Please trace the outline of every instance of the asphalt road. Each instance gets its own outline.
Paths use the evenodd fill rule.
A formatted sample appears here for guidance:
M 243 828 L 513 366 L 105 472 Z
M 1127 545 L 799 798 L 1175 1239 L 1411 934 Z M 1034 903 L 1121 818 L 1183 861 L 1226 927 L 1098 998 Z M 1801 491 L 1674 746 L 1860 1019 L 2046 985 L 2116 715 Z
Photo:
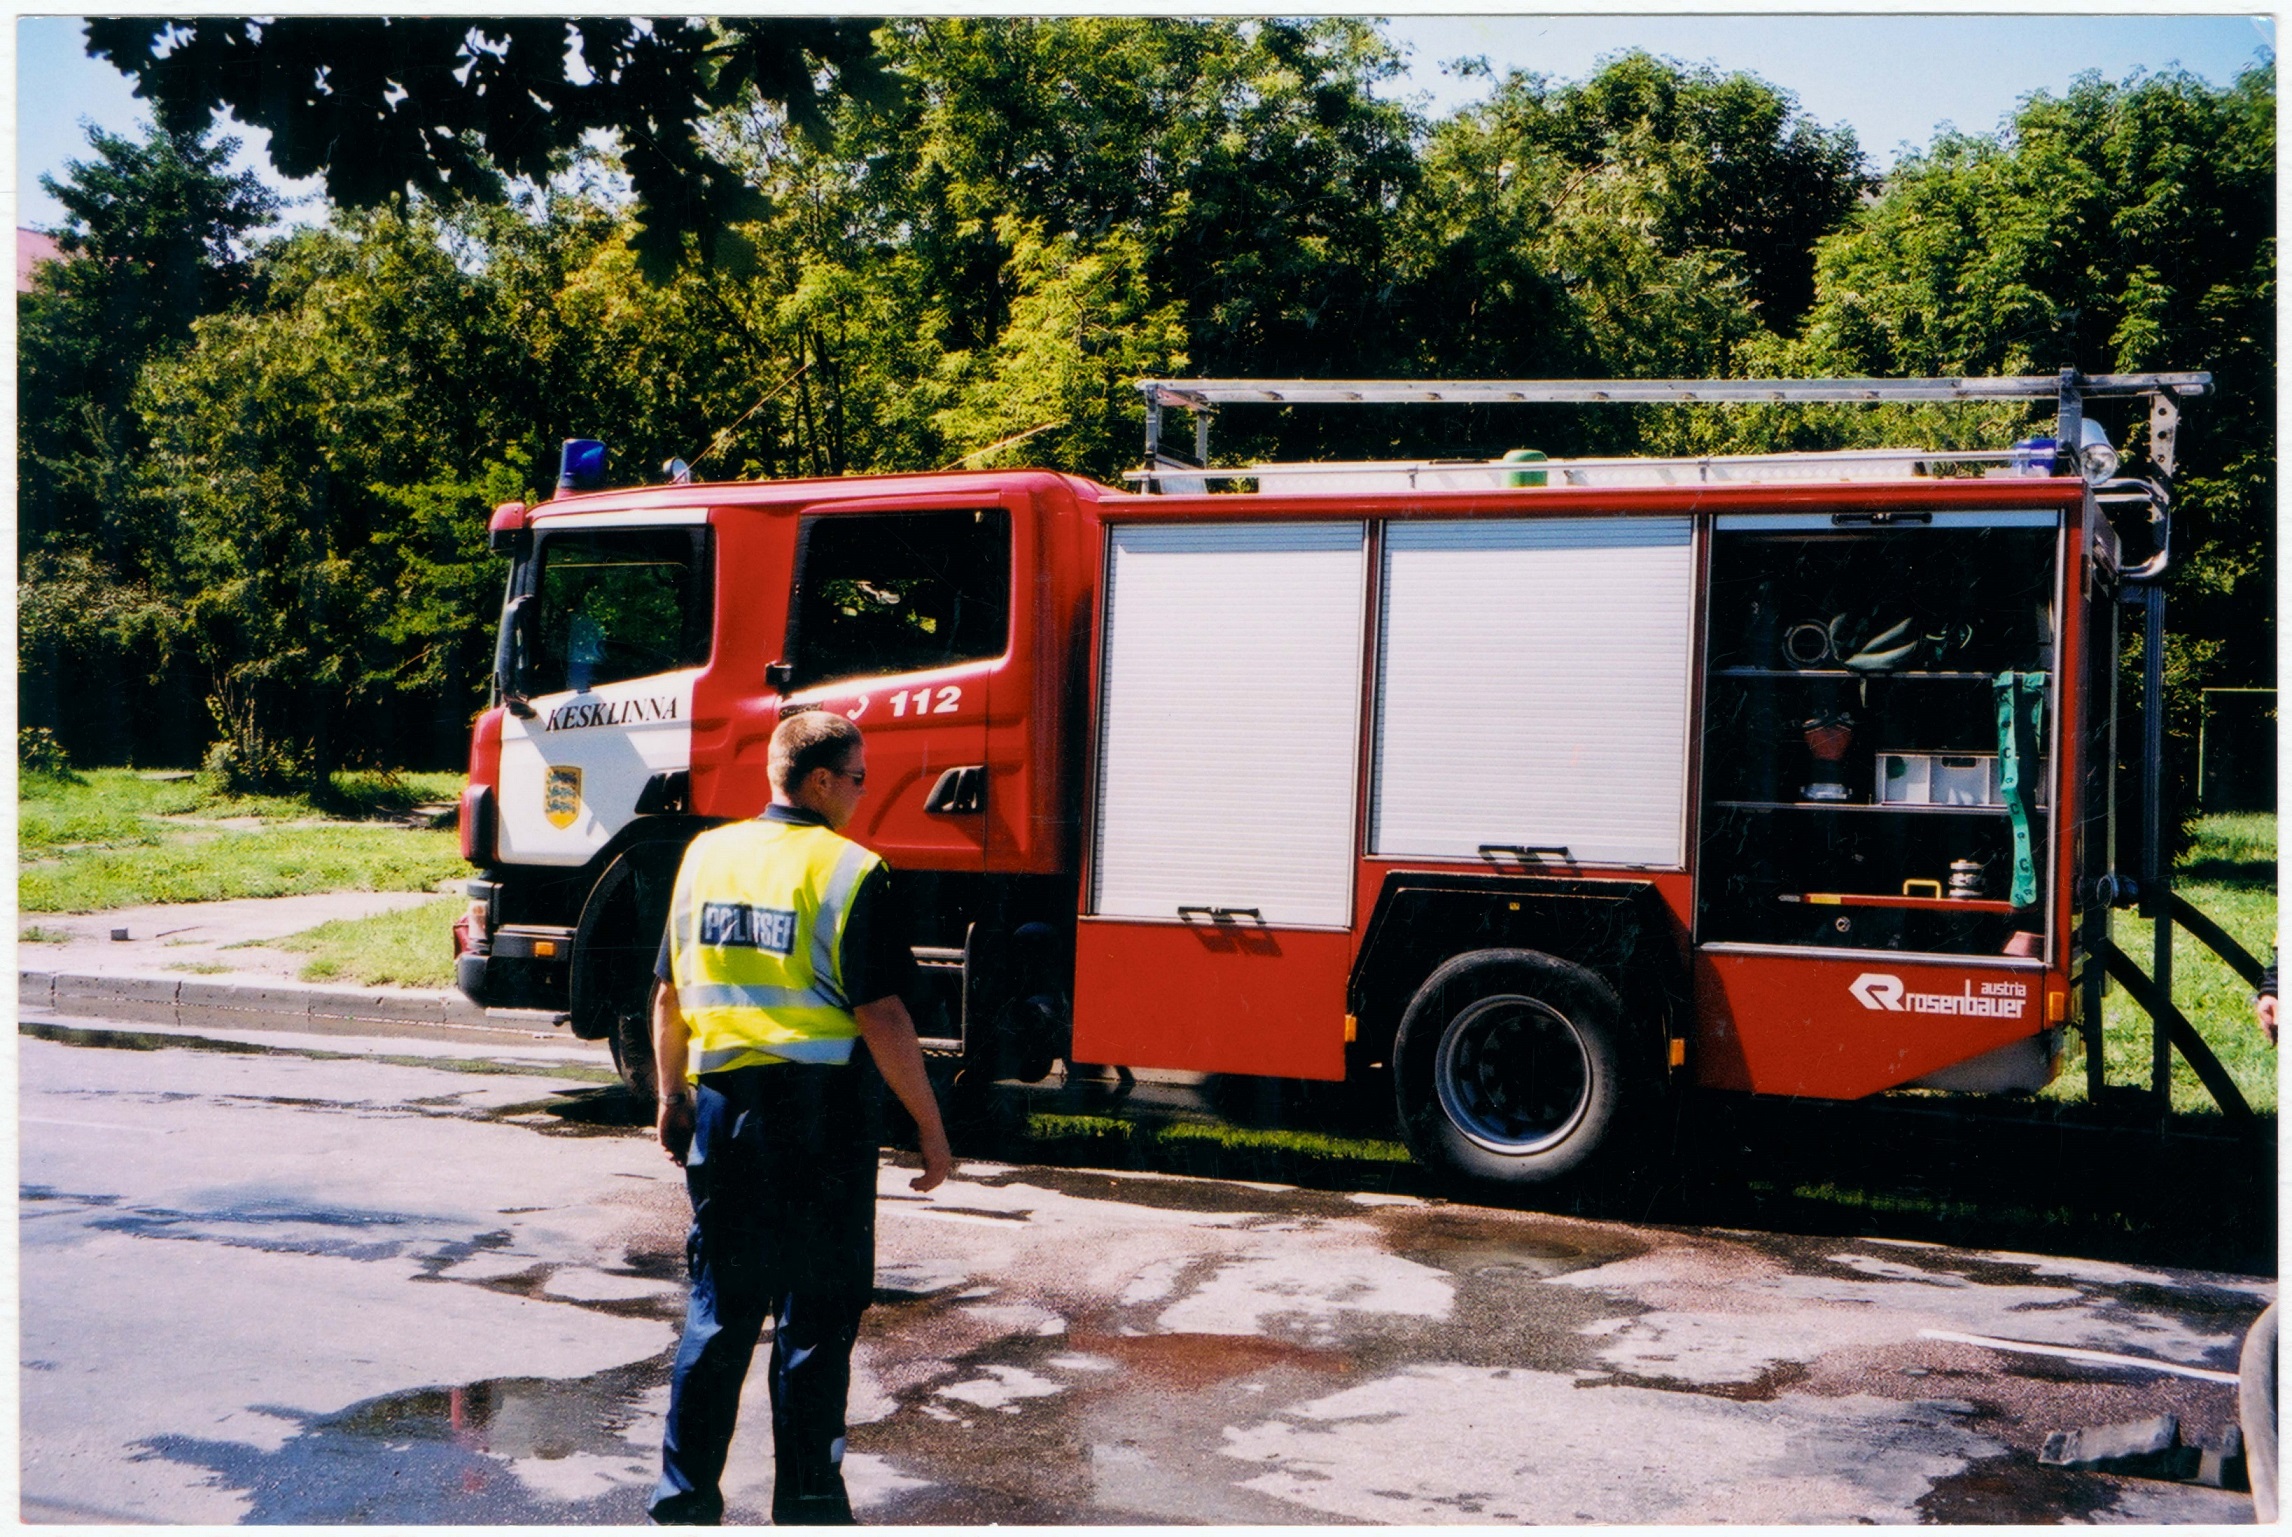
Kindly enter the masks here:
M 2177 1412 L 2189 1438 L 2215 1443 L 2233 1421 L 2235 1348 L 2274 1286 L 2245 1277 L 1874 1240 L 1637 1227 L 1418 1199 L 1088 1171 L 971 1164 L 927 1199 L 886 1165 L 874 1308 L 857 1358 L 848 1474 L 863 1520 L 897 1523 L 2250 1521 L 2249 1498 L 2204 1487 L 2039 1468 L 2034 1455 L 2046 1432 Z M 599 1083 L 602 1054 L 573 1042 L 412 1029 L 387 1037 L 175 1034 L 33 1018 L 19 1041 L 22 1517 L 37 1522 L 625 1523 L 643 1519 L 679 1314 L 685 1205 L 679 1177 Z M 759 1390 L 726 1481 L 733 1520 L 761 1520 L 772 1474 Z

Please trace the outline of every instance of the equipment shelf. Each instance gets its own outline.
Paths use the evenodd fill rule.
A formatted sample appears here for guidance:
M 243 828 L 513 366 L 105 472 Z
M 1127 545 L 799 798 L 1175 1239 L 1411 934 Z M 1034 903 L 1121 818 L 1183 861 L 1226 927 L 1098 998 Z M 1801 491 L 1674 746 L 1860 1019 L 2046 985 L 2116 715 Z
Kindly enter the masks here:
M 1705 655 L 1697 928 L 1698 942 L 1892 950 L 1933 955 L 2000 956 L 2043 919 L 2055 821 L 2046 806 L 2051 752 L 2046 732 L 2020 749 L 2021 806 L 1885 801 L 1885 769 L 1891 756 L 2002 758 L 1996 678 L 2010 673 L 2021 690 L 2037 674 L 2050 698 L 2057 666 L 2059 526 L 2046 519 L 1922 526 L 1841 526 L 1829 518 L 1774 515 L 1714 529 Z M 1969 867 L 1979 872 L 1980 898 L 1859 896 Z M 1896 642 L 1918 648 L 1881 669 L 1844 666 L 1856 647 Z M 2012 905 L 2017 868 L 2040 872 L 2034 904 Z M 1793 636 L 1816 640 L 1822 655 L 1792 651 Z M 1807 797 L 1804 786 L 1829 784 L 1841 798 Z
M 1790 905 L 1878 908 L 1912 911 L 2008 914 L 2016 910 L 2010 902 L 1992 899 L 1953 897 L 1922 897 L 1851 893 L 1778 893 L 1777 901 Z
M 1851 813 L 1902 813 L 1916 815 L 1946 815 L 2003 817 L 2008 815 L 2007 807 L 1992 805 L 1965 806 L 1906 803 L 1875 803 L 1804 801 L 1714 800 L 1712 805 L 1726 809 L 1764 811 L 1789 810 Z
M 1827 681 L 1920 680 L 1928 681 L 1991 682 L 1995 675 L 1990 672 L 1913 670 L 1883 671 L 1863 671 L 1843 669 L 1787 668 L 1747 666 L 1729 666 L 1713 670 L 1717 676 L 1736 678 L 1798 678 Z

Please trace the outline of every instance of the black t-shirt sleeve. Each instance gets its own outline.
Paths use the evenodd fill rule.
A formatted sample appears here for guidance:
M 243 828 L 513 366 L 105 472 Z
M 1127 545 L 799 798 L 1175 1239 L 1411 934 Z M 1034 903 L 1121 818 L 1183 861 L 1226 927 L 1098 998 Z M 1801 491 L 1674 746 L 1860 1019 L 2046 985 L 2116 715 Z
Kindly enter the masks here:
M 906 998 L 914 991 L 915 971 L 906 912 L 888 866 L 879 865 L 862 880 L 845 927 L 841 958 L 845 994 L 855 1008 L 895 995 Z

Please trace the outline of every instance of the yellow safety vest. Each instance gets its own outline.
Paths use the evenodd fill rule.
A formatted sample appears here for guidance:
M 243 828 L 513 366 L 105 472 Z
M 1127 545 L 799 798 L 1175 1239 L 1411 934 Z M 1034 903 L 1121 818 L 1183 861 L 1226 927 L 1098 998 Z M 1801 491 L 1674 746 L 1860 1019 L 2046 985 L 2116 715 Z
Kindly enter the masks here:
M 842 984 L 841 943 L 854 899 L 866 875 L 883 862 L 879 856 L 823 826 L 760 819 L 714 828 L 692 841 L 678 871 L 670 916 L 671 970 L 679 1008 L 690 1032 L 687 1077 L 752 1065 L 788 1062 L 840 1064 L 848 1061 L 859 1027 Z

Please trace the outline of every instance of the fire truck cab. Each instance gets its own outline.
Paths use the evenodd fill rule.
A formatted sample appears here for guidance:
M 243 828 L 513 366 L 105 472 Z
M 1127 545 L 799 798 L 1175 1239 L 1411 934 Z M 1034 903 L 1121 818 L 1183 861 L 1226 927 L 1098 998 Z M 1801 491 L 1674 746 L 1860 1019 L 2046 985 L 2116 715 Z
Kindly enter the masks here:
M 918 1028 L 980 1077 L 1041 1078 L 1056 1061 L 1328 1081 L 1388 1073 L 1399 1124 L 1420 1157 L 1472 1178 L 1533 1186 L 1576 1178 L 1643 1149 L 1659 1108 L 1686 1087 L 1849 1099 L 1902 1086 L 2034 1090 L 2058 1073 L 2067 1029 L 2095 1030 L 2110 897 L 2118 587 L 2161 566 L 2162 484 L 2125 478 L 2081 411 L 2090 397 L 2148 396 L 2155 430 L 2203 374 L 2021 380 L 1443 383 L 1149 381 L 1147 462 L 1125 491 L 1038 470 L 577 491 L 496 512 L 494 539 L 512 554 L 492 707 L 479 718 L 461 811 L 465 853 L 478 867 L 458 965 L 462 990 L 483 1004 L 558 1009 L 649 1089 L 648 994 L 676 861 L 696 831 L 767 804 L 766 743 L 785 714 L 833 708 L 867 731 L 871 782 L 851 834 L 899 871 L 927 984 Z M 1958 399 L 2058 399 L 2056 436 L 2003 448 L 1665 460 L 1207 466 L 1209 413 L 1255 400 Z M 1196 454 L 1162 448 L 1167 408 L 1195 412 Z M 2154 555 L 2128 568 L 2119 523 Z

